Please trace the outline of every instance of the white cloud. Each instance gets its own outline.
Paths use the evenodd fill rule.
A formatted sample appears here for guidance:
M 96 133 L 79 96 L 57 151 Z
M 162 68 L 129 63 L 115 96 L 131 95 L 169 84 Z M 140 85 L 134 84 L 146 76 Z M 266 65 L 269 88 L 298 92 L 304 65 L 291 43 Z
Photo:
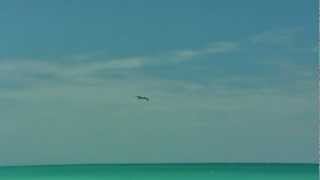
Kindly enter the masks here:
M 298 42 L 296 42 L 299 37 L 303 31 L 303 29 L 301 28 L 283 28 L 285 29 L 268 30 L 261 33 L 259 33 L 249 38 L 252 43 L 257 44 L 261 44 L 280 45 L 287 45 L 291 46 Z
M 176 54 L 177 58 L 184 58 L 182 59 L 189 58 L 187 59 L 192 58 L 193 58 L 193 57 L 201 54 L 201 51 L 195 50 L 180 50 L 182 51 L 177 51 Z
M 236 51 L 239 46 L 239 44 L 235 42 L 215 42 L 217 43 L 213 43 L 209 44 L 208 48 L 205 49 L 205 52 L 209 53 L 207 54 L 211 54 L 224 53 Z
M 181 60 L 190 59 L 196 57 L 196 56 L 209 55 L 219 54 L 232 52 L 238 49 L 239 48 L 239 44 L 236 42 L 226 42 L 223 41 L 219 42 L 215 42 L 211 43 L 206 47 L 199 49 L 190 49 L 179 51 L 176 52 L 176 58 L 178 58 Z
M 82 54 L 78 56 L 74 55 L 70 56 L 70 61 L 66 57 L 56 60 L 38 60 L 18 59 L 0 60 L 0 80 L 8 79 L 8 80 L 16 78 L 24 79 L 35 80 L 40 76 L 48 76 L 61 79 L 75 81 L 87 80 L 94 81 L 90 76 L 96 72 L 107 71 L 135 70 L 149 65 L 156 66 L 165 64 L 176 63 L 186 60 L 190 60 L 198 56 L 220 54 L 235 51 L 238 47 L 238 43 L 234 42 L 214 42 L 205 47 L 200 49 L 180 50 L 176 51 L 173 53 L 165 53 L 161 55 L 134 57 L 127 57 L 115 59 L 108 59 L 104 57 L 100 57 L 95 54 Z
M 94 73 L 100 71 L 112 71 L 114 70 L 119 71 L 123 70 L 134 69 L 143 67 L 146 63 L 146 59 L 138 57 L 131 57 L 129 58 L 106 60 L 76 62 L 68 63 L 64 63 L 59 61 L 37 60 L 16 60 L 18 59 L 4 60 L 0 61 L 0 80 L 12 81 L 17 80 L 21 81 L 26 80 L 36 80 L 40 77 L 50 76 L 62 80 L 72 80 L 70 81 L 85 79 L 89 78 Z
M 146 63 L 146 60 L 143 58 L 129 58 L 125 59 L 122 59 L 109 61 L 104 64 L 101 68 L 114 69 L 128 69 L 139 68 L 143 67 Z

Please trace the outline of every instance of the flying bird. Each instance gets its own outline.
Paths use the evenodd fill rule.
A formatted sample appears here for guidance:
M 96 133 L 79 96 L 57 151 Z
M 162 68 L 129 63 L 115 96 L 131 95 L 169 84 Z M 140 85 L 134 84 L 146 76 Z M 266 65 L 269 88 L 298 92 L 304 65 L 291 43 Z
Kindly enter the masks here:
M 142 100 L 149 101 L 150 99 L 148 97 L 142 96 L 136 96 L 138 100 Z

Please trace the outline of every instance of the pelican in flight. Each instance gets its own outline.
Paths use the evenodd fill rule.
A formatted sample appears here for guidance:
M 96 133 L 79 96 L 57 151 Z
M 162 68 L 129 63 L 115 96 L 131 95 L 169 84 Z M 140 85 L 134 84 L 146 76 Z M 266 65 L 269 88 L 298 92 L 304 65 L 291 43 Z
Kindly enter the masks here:
M 148 97 L 142 96 L 136 96 L 138 100 L 142 100 L 149 101 L 150 99 Z

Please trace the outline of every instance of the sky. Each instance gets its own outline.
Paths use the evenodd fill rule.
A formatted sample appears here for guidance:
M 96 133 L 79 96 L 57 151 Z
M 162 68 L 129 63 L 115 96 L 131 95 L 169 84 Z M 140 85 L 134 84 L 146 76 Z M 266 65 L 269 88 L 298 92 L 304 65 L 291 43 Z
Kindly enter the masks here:
M 134 0 L 57 0 L 53 1 L 33 0 L 2 0 L 0 7 L 0 165 L 76 164 L 83 163 L 149 163 L 250 162 L 315 163 L 317 159 L 317 73 L 317 2 L 301 0 L 273 0 L 263 1 L 247 0 L 237 1 L 215 0 Z M 137 95 L 150 97 L 150 102 L 137 100 Z

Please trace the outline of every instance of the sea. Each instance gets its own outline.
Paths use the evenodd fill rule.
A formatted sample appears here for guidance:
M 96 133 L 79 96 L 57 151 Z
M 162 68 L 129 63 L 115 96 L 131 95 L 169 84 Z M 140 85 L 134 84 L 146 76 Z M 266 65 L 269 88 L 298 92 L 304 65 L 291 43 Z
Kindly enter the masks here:
M 318 179 L 318 164 L 281 164 L 271 163 L 267 164 L 253 163 L 213 163 L 211 164 L 139 164 L 93 165 L 62 165 L 40 166 L 7 166 L 0 167 L 0 180 L 314 180 Z

